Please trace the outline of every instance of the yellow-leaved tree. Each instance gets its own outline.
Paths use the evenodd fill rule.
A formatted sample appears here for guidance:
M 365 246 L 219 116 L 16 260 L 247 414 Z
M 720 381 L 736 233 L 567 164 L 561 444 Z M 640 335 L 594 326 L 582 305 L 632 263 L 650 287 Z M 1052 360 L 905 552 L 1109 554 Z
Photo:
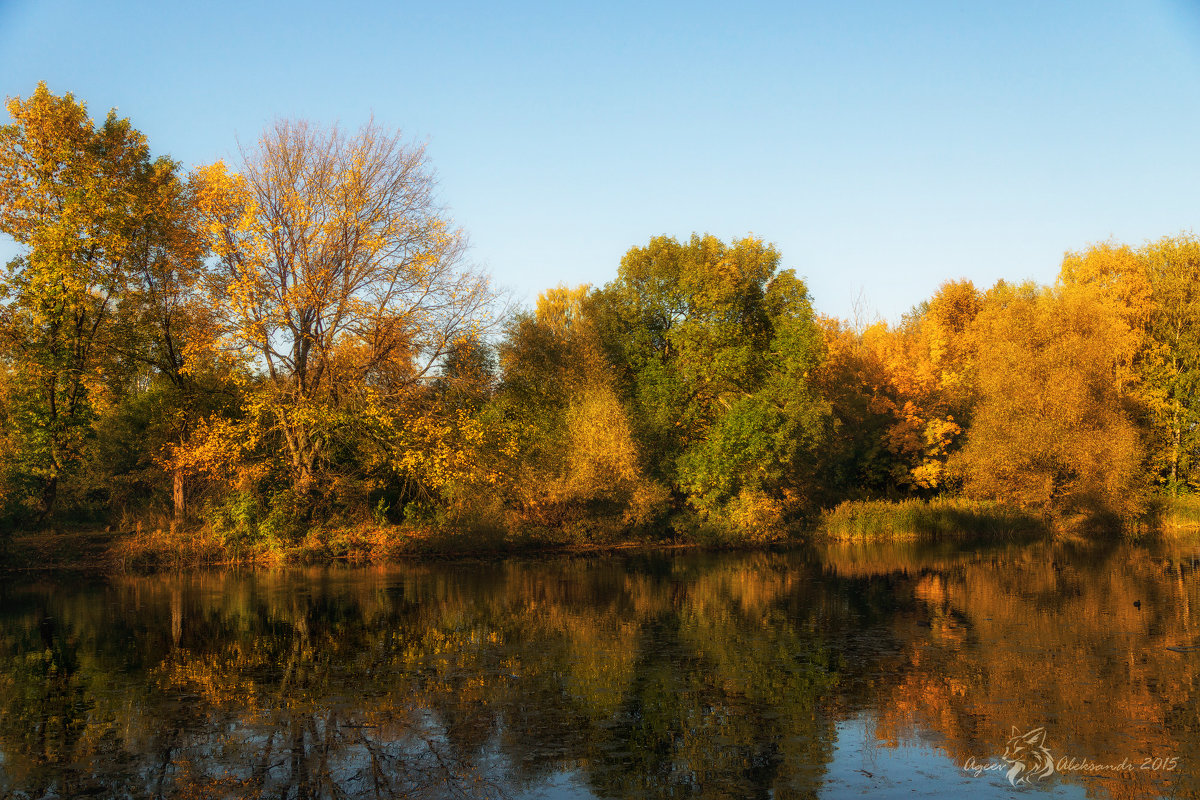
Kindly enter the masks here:
M 1080 514 L 1131 518 L 1142 510 L 1145 497 L 1142 472 L 1143 444 L 1135 398 L 1128 392 L 1139 338 L 1099 285 L 1061 285 L 1048 290 L 1031 285 L 1013 286 L 1001 282 L 987 294 L 976 322 L 978 400 L 964 446 L 951 464 L 964 478 L 964 490 L 971 496 L 1002 501 L 1052 516 Z
M 974 402 L 974 343 L 969 331 L 982 303 L 981 296 L 969 280 L 946 281 L 932 298 L 915 309 L 897 327 L 880 322 L 864 327 L 829 319 L 821 321 L 827 354 L 816 377 L 838 420 L 825 471 L 833 498 L 863 494 L 931 493 L 946 488 L 946 462 L 959 445 Z
M 464 265 L 465 238 L 436 203 L 433 178 L 423 148 L 406 144 L 399 135 L 369 123 L 353 135 L 303 122 L 280 121 L 266 131 L 235 173 L 220 163 L 199 170 L 197 200 L 210 233 L 217 263 L 210 276 L 210 290 L 220 327 L 217 345 L 236 351 L 263 378 L 249 387 L 261 415 L 257 423 L 281 443 L 292 490 L 301 498 L 315 493 L 338 431 L 353 423 L 353 414 L 398 404 L 430 375 L 455 342 L 480 334 L 492 296 L 486 278 Z
M 1134 362 L 1135 383 L 1129 387 L 1143 406 L 1150 433 L 1149 463 L 1156 481 L 1171 493 L 1200 487 L 1200 292 L 1200 240 L 1187 233 L 1150 242 L 1139 248 L 1108 242 L 1097 244 L 1077 253 L 1067 253 L 1059 279 L 1066 286 L 1092 286 L 1138 336 Z
M 16 241 L 21 253 L 0 272 L 0 346 L 10 374 L 8 397 L 11 451 L 2 455 L 10 468 L 22 474 L 36 518 L 44 519 L 53 509 L 62 480 L 77 467 L 97 417 L 112 401 L 113 387 L 131 345 L 115 324 L 146 288 L 146 275 L 162 276 L 199 261 L 199 250 L 179 216 L 186 205 L 175 163 L 165 158 L 152 159 L 145 137 L 112 111 L 100 125 L 89 118 L 86 106 L 71 95 L 55 96 L 42 83 L 30 97 L 10 99 L 7 106 L 13 124 L 0 126 L 0 231 Z
M 593 298 L 589 285 L 570 288 L 561 285 L 540 294 L 535 313 L 517 316 L 510 324 L 509 334 L 500 351 L 504 378 L 501 400 L 512 435 L 511 473 L 502 487 L 515 514 L 511 526 L 560 526 L 590 537 L 614 535 L 625 527 L 651 523 L 667 500 L 666 488 L 649 479 L 613 369 L 605 355 L 589 308 Z

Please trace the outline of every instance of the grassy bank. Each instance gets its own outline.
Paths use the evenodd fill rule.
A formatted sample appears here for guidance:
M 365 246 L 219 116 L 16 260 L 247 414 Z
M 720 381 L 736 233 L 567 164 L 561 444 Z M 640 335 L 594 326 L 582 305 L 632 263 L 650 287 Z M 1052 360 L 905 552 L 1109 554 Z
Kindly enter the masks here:
M 930 500 L 876 501 L 849 501 L 823 513 L 813 527 L 767 539 L 714 537 L 701 528 L 690 534 L 663 532 L 658 535 L 569 535 L 563 531 L 531 528 L 517 533 L 476 524 L 450 528 L 372 524 L 315 526 L 298 535 L 277 537 L 260 531 L 235 533 L 210 525 L 173 530 L 169 524 L 140 526 L 114 531 L 83 528 L 13 534 L 3 546 L 0 570 L 61 569 L 144 571 L 238 564 L 267 566 L 325 562 L 376 563 L 425 557 L 604 552 L 633 548 L 683 547 L 717 549 L 786 545 L 811 537 L 850 542 L 920 541 L 929 542 L 963 542 L 1037 538 L 1061 531 L 1035 515 L 997 504 L 950 497 Z M 1159 497 L 1150 516 L 1137 526 L 1140 533 L 1173 537 L 1200 535 L 1200 496 Z
M 1157 505 L 1158 526 L 1164 533 L 1190 533 L 1200 531 L 1200 495 L 1194 494 L 1172 495 L 1161 496 Z
M 149 571 L 238 564 L 265 566 L 326 562 L 377 563 L 425 557 L 603 552 L 632 548 L 686 547 L 712 549 L 783 547 L 814 535 L 849 541 L 991 539 L 1045 533 L 1045 528 L 1034 518 L 994 506 L 954 500 L 847 502 L 824 514 L 817 529 L 782 531 L 771 537 L 716 535 L 704 526 L 688 533 L 661 531 L 657 535 L 608 532 L 591 536 L 572 535 L 560 530 L 529 528 L 517 532 L 481 525 L 447 527 L 377 524 L 312 526 L 301 534 L 286 535 L 225 529 L 211 525 L 174 529 L 168 524 L 142 524 L 112 532 L 85 528 L 15 534 L 8 542 L 7 553 L 0 565 L 3 569 L 77 569 L 123 571 Z
M 957 498 L 938 498 L 933 500 L 873 501 L 847 501 L 824 513 L 819 523 L 818 535 L 837 540 L 961 540 L 1007 538 L 1048 534 L 1049 530 L 1044 521 L 1031 514 L 996 504 Z
M 588 553 L 601 553 L 640 548 L 651 549 L 713 548 L 713 543 L 669 538 L 633 538 L 594 542 L 567 541 L 536 530 L 516 536 L 493 531 L 466 528 L 451 531 L 395 526 L 364 525 L 335 528 L 316 527 L 295 541 L 273 540 L 241 541 L 226 539 L 208 527 L 179 530 L 145 527 L 140 529 L 111 531 L 87 527 L 14 533 L 0 549 L 0 571 L 72 570 L 114 572 L 146 572 L 235 565 L 273 567 L 294 564 L 344 563 L 357 564 L 383 563 L 420 558 Z

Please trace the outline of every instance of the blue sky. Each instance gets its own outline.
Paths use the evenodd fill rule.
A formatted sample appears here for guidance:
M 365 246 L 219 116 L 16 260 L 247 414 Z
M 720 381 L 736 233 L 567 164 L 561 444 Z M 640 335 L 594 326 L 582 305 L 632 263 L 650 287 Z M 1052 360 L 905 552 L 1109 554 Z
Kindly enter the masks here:
M 367 3 L 154 3 L 0 0 L 0 94 L 25 96 L 43 79 L 54 93 L 74 92 L 97 118 L 114 106 L 147 135 L 154 150 L 193 165 L 231 157 L 275 117 L 302 117 L 356 127 L 369 116 L 427 144 L 443 200 L 473 242 L 472 257 L 524 303 L 554 283 L 607 282 L 627 249 L 663 232 L 683 238 L 705 230 L 726 239 L 752 232 L 779 246 L 785 264 L 806 277 L 818 311 L 847 317 L 861 291 L 869 308 L 893 321 L 949 278 L 1054 280 L 1063 252 L 1111 237 L 1134 243 L 1192 228 L 1200 218 L 1200 10 L 1185 2 L 744 3 Z

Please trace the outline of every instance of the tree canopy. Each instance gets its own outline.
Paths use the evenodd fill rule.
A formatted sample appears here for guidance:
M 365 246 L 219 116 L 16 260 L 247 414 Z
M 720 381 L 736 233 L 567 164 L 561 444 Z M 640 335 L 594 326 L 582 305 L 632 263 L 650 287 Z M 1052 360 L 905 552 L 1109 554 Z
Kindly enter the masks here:
M 962 495 L 1033 511 L 1047 518 L 1137 519 L 1159 491 L 1177 495 L 1200 487 L 1200 241 L 1188 233 L 1134 247 L 1108 241 L 1066 255 L 1055 286 L 1000 283 L 985 291 L 966 280 L 950 280 L 898 322 L 865 324 L 816 315 L 803 279 L 763 239 L 659 236 L 629 249 L 606 285 L 548 288 L 530 309 L 502 315 L 486 275 L 467 260 L 467 239 L 441 205 L 425 150 L 371 122 L 353 132 L 302 121 L 277 121 L 231 166 L 219 162 L 189 171 L 151 150 L 144 136 L 113 112 L 96 124 L 81 101 L 42 87 L 7 104 L 13 122 L 0 129 L 0 229 L 21 247 L 0 278 L 0 516 L 6 529 L 73 519 L 127 525 L 146 517 L 212 532 L 224 548 L 291 546 L 324 530 L 369 525 L 409 541 L 435 531 L 589 544 L 627 537 L 769 542 L 785 536 L 844 500 Z

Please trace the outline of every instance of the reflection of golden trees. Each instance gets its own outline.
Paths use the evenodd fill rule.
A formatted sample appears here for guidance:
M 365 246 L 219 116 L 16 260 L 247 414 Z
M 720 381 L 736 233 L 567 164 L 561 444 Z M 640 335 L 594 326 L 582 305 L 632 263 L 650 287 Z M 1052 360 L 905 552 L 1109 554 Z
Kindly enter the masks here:
M 1200 741 L 1200 719 L 1194 691 L 1200 668 L 1195 658 L 1166 648 L 1196 641 L 1200 633 L 1189 612 L 1200 591 L 1193 555 L 1178 550 L 1152 556 L 1148 551 L 1117 547 L 1109 552 L 1078 553 L 1060 543 L 1009 554 L 966 558 L 951 566 L 935 557 L 926 573 L 909 564 L 901 586 L 914 599 L 913 613 L 898 617 L 893 627 L 904 627 L 904 647 L 890 671 L 897 676 L 877 698 L 877 737 L 885 744 L 916 736 L 919 731 L 934 729 L 948 754 L 960 765 L 967 757 L 997 757 L 1012 725 L 1025 729 L 1046 725 L 1053 754 L 1086 757 L 1099 764 L 1118 764 L 1124 757 L 1139 765 L 1145 757 L 1178 756 L 1183 772 L 1149 774 L 1141 770 L 1102 782 L 1105 792 L 1114 797 L 1155 797 L 1174 785 L 1185 796 L 1196 795 L 1196 780 L 1190 760 Z M 864 575 L 864 560 L 852 557 L 847 565 L 851 574 Z
M 1119 549 L 1075 552 L 1068 543 L 961 555 L 948 548 L 834 545 L 818 553 L 557 560 L 547 563 L 207 575 L 130 579 L 71 594 L 46 584 L 18 591 L 0 611 L 0 793 L 84 793 L 97 779 L 133 797 L 360 796 L 483 794 L 522 789 L 565 770 L 576 770 L 598 796 L 802 797 L 820 790 L 840 719 L 866 713 L 882 746 L 920 739 L 935 742 L 954 763 L 998 757 L 1010 727 L 1046 726 L 1052 752 L 1104 762 L 1172 755 L 1185 759 L 1169 788 L 1156 775 L 1140 774 L 1084 783 L 1105 797 L 1143 797 L 1171 788 L 1186 796 L 1198 794 L 1188 758 L 1200 741 L 1196 656 L 1165 649 L 1200 639 L 1190 612 L 1200 587 L 1188 553 Z

